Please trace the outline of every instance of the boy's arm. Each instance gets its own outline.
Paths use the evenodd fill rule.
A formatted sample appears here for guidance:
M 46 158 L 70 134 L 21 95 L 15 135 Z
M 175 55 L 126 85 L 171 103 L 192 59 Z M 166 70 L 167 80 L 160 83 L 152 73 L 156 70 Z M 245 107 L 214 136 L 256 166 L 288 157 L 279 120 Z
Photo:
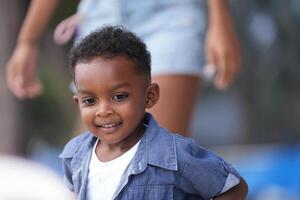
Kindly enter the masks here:
M 241 178 L 239 184 L 227 191 L 212 199 L 217 200 L 245 200 L 247 196 L 248 191 L 248 187 L 246 182 Z
M 42 91 L 42 86 L 40 81 L 36 76 L 36 68 L 38 57 L 39 48 L 38 47 L 38 43 L 41 36 L 56 8 L 58 4 L 59 0 L 32 0 L 29 7 L 24 21 L 21 28 L 14 51 L 10 59 L 7 64 L 7 83 L 12 93 L 19 98 L 32 98 L 39 95 Z
M 215 65 L 216 77 L 214 81 L 215 86 L 219 89 L 226 89 L 233 80 L 239 71 L 241 63 L 242 58 L 239 43 L 230 14 L 228 2 L 227 0 L 208 0 L 209 18 L 209 22 L 207 34 L 206 36 L 205 47 L 207 63 Z
M 231 200 L 245 200 L 247 193 L 247 184 L 234 168 L 220 157 L 214 153 L 202 147 L 197 145 L 196 141 L 190 140 L 193 141 L 186 146 L 180 146 L 181 151 L 178 151 L 179 170 L 182 177 L 180 181 L 180 188 L 187 194 L 199 195 L 204 199 Z

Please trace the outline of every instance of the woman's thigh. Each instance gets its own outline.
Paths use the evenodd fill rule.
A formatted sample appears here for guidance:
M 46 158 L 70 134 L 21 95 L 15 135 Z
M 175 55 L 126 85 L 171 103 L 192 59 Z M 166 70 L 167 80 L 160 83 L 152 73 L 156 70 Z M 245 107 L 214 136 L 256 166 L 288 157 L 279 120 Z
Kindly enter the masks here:
M 157 104 L 153 108 L 149 110 L 154 116 L 160 125 L 168 129 L 172 132 L 178 133 L 186 136 L 190 135 L 188 131 L 189 126 L 193 110 L 195 104 L 200 91 L 200 78 L 196 76 L 184 75 L 158 75 L 153 77 L 153 82 L 158 83 L 160 88 L 160 98 Z

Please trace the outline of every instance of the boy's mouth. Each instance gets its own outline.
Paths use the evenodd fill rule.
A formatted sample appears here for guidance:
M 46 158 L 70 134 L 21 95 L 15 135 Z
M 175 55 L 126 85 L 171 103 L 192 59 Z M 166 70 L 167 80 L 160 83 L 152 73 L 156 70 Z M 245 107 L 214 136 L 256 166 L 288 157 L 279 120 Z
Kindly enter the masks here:
M 112 128 L 117 126 L 121 124 L 121 122 L 116 122 L 118 123 L 110 123 L 100 124 L 96 125 L 98 129 L 99 128 L 106 128 L 109 129 L 107 128 Z

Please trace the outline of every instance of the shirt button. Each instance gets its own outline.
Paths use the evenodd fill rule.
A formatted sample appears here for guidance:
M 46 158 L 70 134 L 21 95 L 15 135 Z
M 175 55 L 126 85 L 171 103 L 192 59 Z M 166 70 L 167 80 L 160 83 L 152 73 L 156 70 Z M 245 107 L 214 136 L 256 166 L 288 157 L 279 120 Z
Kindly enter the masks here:
M 140 162 L 138 163 L 139 167 L 139 170 L 142 170 L 142 163 Z

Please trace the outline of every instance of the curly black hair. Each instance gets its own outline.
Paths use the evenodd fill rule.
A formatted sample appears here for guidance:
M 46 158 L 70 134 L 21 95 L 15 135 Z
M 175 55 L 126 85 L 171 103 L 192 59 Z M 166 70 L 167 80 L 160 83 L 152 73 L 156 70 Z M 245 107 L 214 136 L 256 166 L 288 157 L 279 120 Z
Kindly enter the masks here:
M 145 74 L 150 80 L 151 74 L 151 58 L 150 53 L 147 49 L 145 44 L 133 33 L 127 30 L 121 26 L 107 26 L 102 28 L 101 28 L 94 31 L 87 36 L 81 39 L 78 43 L 74 45 L 70 51 L 69 55 L 69 59 L 70 69 L 73 79 L 75 78 L 75 66 L 79 63 L 84 63 L 89 62 L 96 57 L 111 58 L 122 56 L 126 57 L 134 61 L 137 73 Z

